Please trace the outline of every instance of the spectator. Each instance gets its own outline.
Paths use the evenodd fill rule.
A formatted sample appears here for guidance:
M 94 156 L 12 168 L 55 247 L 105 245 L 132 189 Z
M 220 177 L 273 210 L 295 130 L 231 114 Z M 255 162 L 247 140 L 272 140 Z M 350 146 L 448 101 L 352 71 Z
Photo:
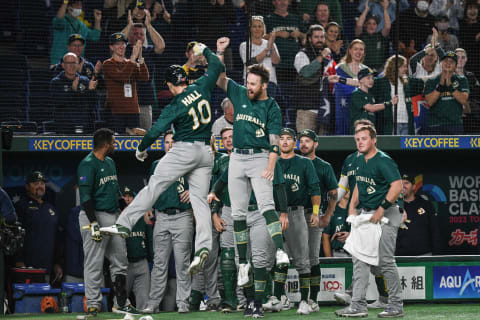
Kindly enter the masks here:
M 127 40 L 122 33 L 115 33 L 110 36 L 110 49 L 113 57 L 103 62 L 103 69 L 107 92 L 107 98 L 106 103 L 112 114 L 111 123 L 116 133 L 130 133 L 130 129 L 139 127 L 139 108 L 136 84 L 136 80 L 148 81 L 149 77 L 149 73 L 142 54 L 142 42 L 139 40 L 133 48 L 130 60 L 125 57 L 126 46 Z
M 428 77 L 433 77 L 441 73 L 441 66 L 439 62 L 439 58 L 442 59 L 444 55 L 443 49 L 439 46 L 438 41 L 438 33 L 436 29 L 432 28 L 433 33 L 429 44 L 422 50 L 418 52 L 412 56 L 409 62 L 409 74 L 416 78 L 422 78 L 425 82 Z
M 212 135 L 219 136 L 222 129 L 226 127 L 233 127 L 234 115 L 234 110 L 233 105 L 229 98 L 225 97 L 221 103 L 221 107 L 223 111 L 224 115 L 217 119 L 212 126 Z
M 446 16 L 448 28 L 451 28 L 454 34 L 458 34 L 459 30 L 459 21 L 464 17 L 463 1 L 457 0 L 432 0 L 431 5 L 430 3 L 429 10 L 430 14 L 436 17 L 441 16 Z
M 437 214 L 434 207 L 430 201 L 424 199 L 420 196 L 416 196 L 415 178 L 411 175 L 403 174 L 402 177 L 403 186 L 404 214 L 408 228 L 400 228 L 398 232 L 396 246 L 395 255 L 400 256 L 430 256 L 436 253 L 441 242 L 438 236 L 437 223 Z
M 325 43 L 327 47 L 331 50 L 331 56 L 335 63 L 340 63 L 341 58 L 345 55 L 346 51 L 345 49 L 343 40 L 341 40 L 341 28 L 339 24 L 335 22 L 331 22 L 327 24 L 325 29 L 326 37 Z
M 350 257 L 349 253 L 343 249 L 344 244 L 350 232 L 350 225 L 345 221 L 348 216 L 348 204 L 350 196 L 349 190 L 342 199 L 338 203 L 335 209 L 334 215 L 330 221 L 329 225 L 325 229 L 322 235 L 322 244 L 323 250 L 325 257 Z
M 325 28 L 327 24 L 331 21 L 330 16 L 329 8 L 327 4 L 323 2 L 319 2 L 315 8 L 313 21 L 310 25 L 316 24 L 320 25 Z
M 453 52 L 447 52 L 442 59 L 442 71 L 440 75 L 429 79 L 426 83 L 425 94 L 426 100 L 429 106 L 428 119 L 427 126 L 428 134 L 434 135 L 447 134 L 451 134 L 455 135 L 463 133 L 463 123 L 462 119 L 463 105 L 468 104 L 469 90 L 468 80 L 465 77 L 455 74 L 458 60 L 457 55 Z
M 355 87 L 338 82 L 335 85 L 335 116 L 336 114 L 335 131 L 336 135 L 346 135 L 350 134 L 350 121 L 349 114 L 350 96 Z M 360 69 L 366 68 L 366 66 L 362 63 L 365 55 L 365 45 L 363 41 L 359 39 L 355 39 L 350 44 L 345 55 L 342 59 L 340 64 L 336 68 L 336 72 L 338 76 L 346 78 L 357 78 L 357 75 Z
M 152 105 L 156 104 L 154 81 L 155 68 L 157 56 L 163 53 L 165 47 L 165 43 L 162 37 L 152 26 L 149 11 L 146 11 L 145 27 L 152 40 L 153 45 L 142 46 L 142 55 L 145 61 L 150 77 L 148 81 L 137 80 L 137 91 L 140 110 L 140 127 L 146 130 L 150 129 L 152 125 Z M 138 41 L 144 43 L 145 39 L 145 35 L 142 24 L 138 23 L 133 23 L 131 19 L 129 19 L 128 36 L 128 42 L 125 55 L 127 56 L 131 56 L 133 52 L 133 48 Z
M 466 7 L 465 18 L 460 23 L 460 29 L 461 31 L 459 35 L 460 39 L 460 43 L 461 47 L 465 49 L 468 54 L 473 59 L 469 59 L 468 66 L 467 66 L 469 70 L 476 74 L 480 74 L 480 20 L 478 16 L 479 4 L 472 1 L 468 1 Z
M 97 64 L 95 66 L 89 61 L 85 58 L 82 55 L 85 45 L 85 39 L 79 34 L 73 34 L 68 37 L 67 51 L 73 53 L 79 58 L 80 62 L 78 66 L 78 73 L 83 76 L 87 77 L 88 79 L 92 79 L 92 77 L 100 72 L 101 62 L 97 60 Z M 53 76 L 58 75 L 63 69 L 62 65 L 62 61 L 53 66 Z
M 4 219 L 5 223 L 9 224 L 13 223 L 17 220 L 17 216 L 13 204 L 8 195 L 2 187 L 0 187 L 0 215 L 2 219 Z
M 312 130 L 320 135 L 324 135 L 328 129 L 327 125 L 328 121 L 319 121 L 319 118 L 323 120 L 329 106 L 328 100 L 326 100 L 327 94 L 327 88 L 324 81 L 324 72 L 331 60 L 331 50 L 325 46 L 325 35 L 324 28 L 320 25 L 311 25 L 306 36 L 306 46 L 296 54 L 294 64 L 297 73 L 297 86 L 296 107 L 297 111 L 296 118 L 296 131 L 300 132 L 306 129 Z
M 372 15 L 366 15 L 370 12 L 369 1 L 367 0 L 365 4 L 365 8 L 356 23 L 355 36 L 362 40 L 365 44 L 365 59 L 364 63 L 377 71 L 381 71 L 388 54 L 388 38 L 391 26 L 390 19 L 388 12 L 389 4 L 390 4 L 389 0 L 382 0 L 381 4 L 384 11 L 384 23 L 381 32 L 377 32 L 377 28 L 380 22 L 380 17 Z
M 64 0 L 58 11 L 56 16 L 53 20 L 53 39 L 50 57 L 50 64 L 53 65 L 57 64 L 61 59 L 63 55 L 67 52 L 67 42 L 71 34 L 80 34 L 85 39 L 89 41 L 97 41 L 100 39 L 102 11 L 95 9 L 94 14 L 95 21 L 93 30 L 88 28 L 83 22 L 78 19 L 82 12 L 82 1 L 78 0 Z
M 251 59 L 247 62 L 247 43 L 243 41 L 240 45 L 239 51 L 244 67 L 243 77 L 245 80 L 246 74 L 246 67 L 247 67 L 253 64 L 264 64 L 270 71 L 269 87 L 267 87 L 267 91 L 271 97 L 272 89 L 276 87 L 277 83 L 277 79 L 275 69 L 275 65 L 278 65 L 281 59 L 275 42 L 276 36 L 275 32 L 272 32 L 269 36 L 268 41 L 264 39 L 266 29 L 263 18 L 262 16 L 252 16 L 251 27 Z M 270 90 L 268 90 L 270 86 Z
M 326 0 L 322 1 L 314 0 L 302 0 L 299 5 L 299 14 L 301 15 L 302 19 L 305 24 L 320 24 L 325 28 L 326 24 L 322 24 L 318 16 L 320 10 L 324 13 L 322 13 L 323 16 L 326 9 L 327 15 L 327 24 L 329 21 L 328 19 L 331 15 L 331 20 L 336 22 L 340 25 L 342 25 L 342 12 L 340 2 L 339 0 Z
M 468 102 L 464 107 L 464 133 L 477 133 L 480 131 L 478 125 L 480 118 L 480 83 L 478 79 L 474 73 L 469 71 L 465 70 L 465 65 L 468 61 L 467 52 L 461 48 L 457 48 L 455 52 L 458 58 L 458 62 L 456 70 L 456 74 L 467 78 L 469 84 L 469 88 L 470 92 Z
M 150 272 L 149 265 L 153 260 L 153 229 L 148 216 L 144 219 L 139 219 L 138 221 L 132 229 L 132 231 L 126 240 L 127 253 L 128 263 L 129 261 L 126 285 L 128 297 L 132 291 L 135 296 L 135 306 L 137 310 L 142 310 L 147 307 L 147 303 L 149 294 L 150 280 Z M 123 198 L 128 206 L 133 201 L 135 194 L 129 187 L 125 187 L 123 191 Z M 149 215 L 153 216 L 150 210 Z M 144 221 L 147 220 L 148 224 Z
M 277 80 L 282 84 L 291 82 L 295 79 L 296 73 L 293 65 L 295 56 L 299 49 L 301 44 L 305 37 L 303 30 L 303 25 L 301 19 L 296 15 L 288 12 L 288 0 L 273 0 L 272 2 L 275 8 L 274 12 L 268 15 L 265 20 L 267 28 L 267 32 L 270 36 L 274 31 L 275 35 L 275 41 L 281 58 L 280 62 L 276 68 Z
M 45 183 L 49 180 L 39 171 L 34 171 L 27 176 L 25 186 L 26 192 L 15 205 L 16 212 L 24 230 L 25 228 L 25 236 L 23 250 L 19 255 L 16 263 L 17 267 L 24 267 L 43 268 L 47 270 L 46 282 L 55 281 L 51 276 L 51 272 L 55 279 L 62 279 L 63 273 L 61 262 L 59 235 L 59 218 L 56 208 L 50 203 L 44 200 L 46 189 Z
M 459 42 L 457 37 L 449 32 L 448 21 L 448 16 L 439 16 L 435 18 L 435 26 L 438 31 L 438 41 L 440 45 L 444 51 L 453 51 L 459 47 Z M 426 42 L 429 43 L 434 35 L 428 35 Z
M 398 77 L 396 81 L 396 56 L 391 56 L 386 63 L 383 77 L 376 78 L 372 92 L 376 101 L 387 101 L 391 100 L 395 92 L 395 87 L 397 84 L 398 92 L 397 116 L 396 120 L 397 124 L 397 131 L 393 133 L 393 125 L 395 117 L 393 113 L 393 109 L 391 104 L 386 104 L 380 123 L 377 120 L 377 130 L 387 135 L 395 134 L 398 135 L 415 135 L 414 120 L 412 106 L 412 97 L 416 96 L 423 93 L 424 85 L 423 80 L 408 76 L 408 70 L 407 59 L 399 54 L 398 59 Z
M 94 112 L 93 93 L 97 85 L 97 81 L 94 77 L 90 80 L 86 77 L 81 75 L 77 72 L 79 68 L 79 58 L 73 53 L 67 53 L 63 58 L 62 67 L 63 71 L 50 81 L 50 101 L 51 105 L 54 109 L 55 129 L 57 133 L 63 133 L 65 134 L 91 132 L 95 118 Z
M 376 32 L 380 32 L 383 30 L 386 17 L 384 8 L 385 4 L 384 5 L 384 0 L 377 0 L 373 1 L 367 0 L 361 0 L 358 9 L 359 12 L 363 12 L 366 6 L 370 6 L 370 14 L 379 18 L 379 20 L 377 24 L 377 28 Z M 388 15 L 390 20 L 390 23 L 394 23 L 396 19 L 396 5 L 397 1 L 393 1 L 387 0 Z M 408 0 L 401 0 L 397 2 L 399 2 L 400 6 L 400 13 L 404 11 L 409 8 Z
M 66 236 L 65 243 L 65 275 L 64 282 L 73 283 L 84 282 L 84 268 L 83 270 L 84 260 L 83 241 L 81 236 L 79 222 L 79 214 L 81 210 L 81 206 L 77 206 L 70 211 L 66 225 L 65 236 Z
M 187 44 L 185 55 L 187 57 L 187 61 L 182 67 L 186 73 L 188 78 L 189 84 L 192 84 L 194 81 L 202 76 L 207 68 L 207 61 L 203 55 L 195 55 L 193 51 L 193 47 L 198 43 L 196 41 L 192 41 Z
M 116 9 L 116 17 L 117 19 L 123 16 L 127 13 L 129 5 L 136 0 L 104 0 L 104 7 L 105 9 L 109 9 L 113 8 Z
M 400 22 L 400 36 L 399 34 L 400 41 L 399 45 L 400 53 L 408 59 L 418 51 L 422 50 L 425 44 L 425 40 L 429 35 L 434 24 L 434 17 L 430 14 L 428 10 L 431 0 L 415 0 L 416 4 L 415 6 L 410 8 L 401 14 L 399 19 L 395 23 L 392 29 L 392 33 L 395 33 L 395 24 Z

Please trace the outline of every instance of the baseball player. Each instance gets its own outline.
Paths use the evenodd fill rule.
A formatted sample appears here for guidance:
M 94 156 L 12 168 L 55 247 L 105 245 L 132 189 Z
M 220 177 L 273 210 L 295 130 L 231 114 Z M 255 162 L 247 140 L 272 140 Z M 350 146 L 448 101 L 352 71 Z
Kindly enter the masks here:
M 286 186 L 288 206 L 288 215 L 289 227 L 284 233 L 288 254 L 293 258 L 293 263 L 299 274 L 301 301 L 297 311 L 298 315 L 306 315 L 310 313 L 310 308 L 308 304 L 308 297 L 310 288 L 310 284 L 309 237 L 309 227 L 313 228 L 317 228 L 319 223 L 320 193 L 319 180 L 314 168 L 313 163 L 310 159 L 295 154 L 294 149 L 296 142 L 296 132 L 288 127 L 281 130 L 280 143 L 281 156 L 279 162 L 284 172 L 284 177 L 286 181 Z M 284 290 L 284 283 L 286 279 L 287 267 L 277 269 L 275 273 L 274 295 L 280 300 Z M 309 200 L 310 197 L 313 209 L 309 221 L 305 220 L 304 206 Z M 322 224 L 326 218 L 322 217 Z
M 126 285 L 128 297 L 133 290 L 135 297 L 135 308 L 142 311 L 146 306 L 149 294 L 150 278 L 149 262 L 152 262 L 153 258 L 153 248 L 152 244 L 153 236 L 153 232 L 152 225 L 146 223 L 144 219 L 139 219 L 133 228 L 128 238 L 126 238 L 127 257 L 129 261 Z M 125 187 L 123 191 L 123 198 L 128 206 L 133 200 L 136 194 L 128 187 Z
M 234 107 L 233 153 L 230 157 L 229 174 L 229 190 L 231 195 L 232 211 L 236 244 L 239 256 L 238 285 L 243 286 L 247 284 L 249 280 L 248 276 L 250 265 L 247 261 L 248 232 L 246 220 L 248 209 L 249 198 L 252 188 L 258 201 L 259 210 L 265 218 L 268 229 L 276 248 L 276 263 L 280 266 L 288 266 L 289 262 L 288 256 L 283 249 L 283 242 L 280 222 L 274 205 L 272 180 L 274 176 L 274 170 L 279 151 L 278 143 L 281 126 L 281 111 L 274 99 L 268 96 L 266 91 L 269 79 L 269 70 L 262 65 L 254 64 L 247 69 L 247 76 L 246 87 L 239 85 L 222 73 L 217 84 L 226 92 Z
M 389 303 L 386 309 L 377 316 L 381 318 L 403 317 L 403 303 L 400 296 L 401 290 L 399 275 L 394 256 L 396 236 L 403 217 L 395 203 L 402 190 L 402 181 L 396 164 L 387 154 L 376 148 L 376 131 L 374 127 L 369 125 L 356 128 L 355 139 L 358 150 L 361 154 L 357 161 L 358 169 L 355 174 L 356 185 L 352 195 L 349 207 L 349 215 L 366 214 L 372 214 L 370 223 L 379 223 L 383 216 L 389 219 L 388 223 L 382 225 L 382 232 L 379 244 L 379 266 L 372 266 L 352 256 L 355 280 L 353 286 L 353 293 L 351 305 L 334 313 L 338 316 L 349 317 L 363 317 L 368 315 L 366 297 L 370 268 L 378 270 L 385 278 L 389 294 Z
M 118 217 L 120 207 L 119 200 L 121 194 L 117 179 L 115 163 L 109 156 L 114 152 L 115 137 L 110 129 L 103 128 L 96 131 L 93 138 L 93 150 L 80 163 L 77 170 L 80 198 L 82 209 L 79 215 L 79 223 L 83 240 L 84 256 L 84 273 L 87 316 L 95 316 L 102 306 L 102 298 L 101 289 L 103 282 L 103 263 L 105 256 L 110 262 L 110 268 L 117 306 L 113 311 L 119 313 L 127 313 L 140 314 L 137 310 L 126 303 L 127 299 L 126 290 L 126 279 L 128 264 L 125 240 L 118 237 L 102 236 L 99 227 L 111 225 Z
M 177 309 L 179 313 L 184 313 L 189 312 L 188 299 L 190 292 L 191 281 L 188 271 L 188 267 L 190 259 L 194 229 L 193 228 L 193 217 L 190 205 L 188 201 L 188 186 L 184 177 L 180 177 L 161 194 L 153 206 L 155 213 L 155 224 L 153 236 L 154 262 L 151 275 L 150 292 L 146 306 L 143 310 L 143 313 L 158 313 L 160 304 L 164 297 L 167 285 L 169 258 L 173 249 L 174 254 L 176 275 L 176 299 Z M 174 145 L 173 132 L 169 129 L 164 136 L 164 147 L 167 155 Z M 150 172 L 150 180 L 160 161 L 158 160 L 153 162 Z
M 194 52 L 199 55 L 203 53 L 209 64 L 209 71 L 191 85 L 187 85 L 187 78 L 184 70 L 179 65 L 172 65 L 165 71 L 165 81 L 174 97 L 170 104 L 165 107 L 156 123 L 143 138 L 136 152 L 136 156 L 139 161 L 144 161 L 147 156 L 147 148 L 163 133 L 173 125 L 175 129 L 174 139 L 176 143 L 172 148 L 160 161 L 147 186 L 143 188 L 121 216 L 115 225 L 101 229 L 102 232 L 117 234 L 123 236 L 127 236 L 133 226 L 144 213 L 150 209 L 161 194 L 180 177 L 184 176 L 189 180 L 190 199 L 193 208 L 196 223 L 195 256 L 189 268 L 191 274 L 197 273 L 203 266 L 207 258 L 212 245 L 212 227 L 210 211 L 207 201 L 208 188 L 213 164 L 213 156 L 210 144 L 212 112 L 210 104 L 211 92 L 215 87 L 219 74 L 224 70 L 224 66 L 219 60 L 204 44 L 199 43 L 194 46 Z
M 311 279 L 310 294 L 310 298 L 308 301 L 310 312 L 319 312 L 319 307 L 317 301 L 317 297 L 320 287 L 321 270 L 319 260 L 322 232 L 322 228 L 327 226 L 333 214 L 337 200 L 337 181 L 331 164 L 323 160 L 315 155 L 315 151 L 318 146 L 318 139 L 316 133 L 308 128 L 299 133 L 300 149 L 302 155 L 312 160 L 320 184 L 321 196 L 322 201 L 320 211 L 324 213 L 322 221 L 324 223 L 316 227 L 312 227 L 308 228 L 308 237 Z M 313 206 L 310 200 L 305 205 L 305 218 L 308 223 L 311 219 L 311 215 L 313 211 Z

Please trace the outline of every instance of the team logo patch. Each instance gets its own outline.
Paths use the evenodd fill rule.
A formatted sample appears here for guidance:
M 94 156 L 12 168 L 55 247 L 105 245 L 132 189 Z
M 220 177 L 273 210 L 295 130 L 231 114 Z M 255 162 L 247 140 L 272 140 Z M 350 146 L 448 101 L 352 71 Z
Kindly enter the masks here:
M 49 212 L 51 216 L 54 216 L 55 215 L 55 211 L 53 211 L 50 207 Z
M 418 214 L 421 215 L 422 215 L 426 212 L 425 209 L 421 208 L 420 207 L 417 211 Z
M 178 184 L 177 189 L 178 194 L 180 194 L 184 192 L 185 190 L 183 185 L 182 184 Z
M 256 132 L 256 136 L 257 138 L 265 136 L 265 132 L 264 131 L 261 127 L 260 129 L 257 129 Z
M 455 89 L 459 87 L 459 82 L 455 80 L 454 82 L 453 80 L 452 87 Z
M 293 192 L 297 192 L 299 189 L 299 187 L 297 183 L 295 183 L 291 185 L 291 191 Z
M 371 186 L 370 185 L 367 189 L 367 193 L 370 194 L 371 194 L 376 192 L 375 188 L 374 188 Z

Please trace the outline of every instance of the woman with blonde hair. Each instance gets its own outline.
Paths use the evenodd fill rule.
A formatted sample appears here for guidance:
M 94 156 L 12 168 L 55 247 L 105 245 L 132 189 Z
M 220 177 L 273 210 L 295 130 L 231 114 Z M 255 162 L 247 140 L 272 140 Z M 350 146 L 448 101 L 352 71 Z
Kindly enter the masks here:
M 392 104 L 385 104 L 385 109 L 377 120 L 377 131 L 387 135 L 395 134 L 398 135 L 415 135 L 414 118 L 412 107 L 412 97 L 423 93 L 424 87 L 424 80 L 408 76 L 408 68 L 407 59 L 399 54 L 398 59 L 398 78 L 396 75 L 396 63 L 397 59 L 394 54 L 385 62 L 384 77 L 376 78 L 372 89 L 372 93 L 377 101 L 390 101 L 395 94 L 395 85 L 398 85 L 397 97 L 398 95 L 397 114 L 397 129 L 395 133 L 393 132 L 394 120 L 393 108 Z

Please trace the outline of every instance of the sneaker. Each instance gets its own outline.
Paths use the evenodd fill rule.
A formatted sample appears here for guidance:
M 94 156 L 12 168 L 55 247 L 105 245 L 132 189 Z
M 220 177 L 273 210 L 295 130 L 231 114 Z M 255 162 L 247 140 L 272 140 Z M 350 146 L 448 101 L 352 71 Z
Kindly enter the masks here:
M 102 227 L 99 229 L 101 233 L 105 234 L 114 235 L 118 235 L 122 237 L 122 238 L 126 238 L 129 236 L 130 232 L 130 231 L 127 227 L 117 224 L 107 227 Z
M 124 314 L 141 315 L 142 313 L 131 305 L 126 305 L 122 307 L 112 307 L 112 311 L 115 313 L 122 314 Z
M 252 314 L 252 318 L 264 318 L 264 313 L 261 305 L 256 305 L 253 310 Z
M 311 299 L 308 300 L 309 311 L 312 312 L 319 312 L 319 307 L 318 303 L 314 301 Z
M 240 287 L 242 287 L 248 284 L 249 282 L 249 277 L 250 263 L 245 263 L 247 264 L 239 264 L 238 275 L 237 281 L 237 285 Z
M 265 304 L 262 305 L 264 311 L 277 312 L 281 311 L 282 309 L 282 305 L 280 300 L 275 296 L 270 296 L 268 300 Z
M 95 307 L 89 307 L 87 310 L 87 318 L 90 318 L 97 317 L 98 309 Z
M 207 306 L 205 310 L 206 311 L 214 312 L 218 311 L 219 307 L 218 305 L 212 304 L 207 304 Z
M 307 302 L 303 300 L 300 303 L 296 313 L 298 315 L 308 315 L 310 313 L 309 308 L 309 306 Z
M 395 310 L 390 308 L 387 308 L 387 309 L 377 315 L 380 318 L 396 318 L 403 317 L 404 315 L 403 309 L 399 310 Z
M 189 313 L 190 311 L 188 305 L 185 303 L 183 303 L 178 306 L 178 313 L 182 314 L 185 313 Z
M 226 303 L 222 303 L 220 307 L 220 311 L 223 313 L 230 313 L 234 312 L 235 308 L 234 308 L 228 304 Z
M 383 302 L 379 299 L 378 299 L 372 303 L 368 304 L 367 303 L 367 308 L 372 309 L 386 309 L 388 305 L 388 303 L 385 303 Z
M 351 301 L 351 295 L 345 292 L 338 292 L 334 293 L 334 299 L 335 299 L 337 303 L 344 305 L 350 305 Z
M 335 311 L 335 315 L 339 316 L 340 317 L 367 317 L 368 315 L 368 311 L 363 311 L 355 309 L 354 309 L 349 306 L 349 307 Z
M 288 256 L 285 252 L 285 251 L 281 249 L 277 249 L 276 254 L 276 266 L 280 268 L 287 267 L 289 266 L 290 262 Z
M 154 312 L 153 308 L 151 307 L 147 307 L 142 310 L 140 311 L 144 314 L 153 314 Z
M 244 311 L 244 317 L 251 317 L 253 313 L 254 306 L 254 302 L 252 300 L 251 302 L 247 303 L 246 307 Z
M 286 295 L 282 295 L 280 301 L 281 299 L 282 310 L 290 310 L 291 306 L 291 305 L 290 301 Z
M 195 275 L 196 274 L 202 270 L 207 259 L 209 254 L 208 250 L 204 250 L 200 252 L 200 254 L 195 256 L 188 269 L 188 271 L 191 275 Z

